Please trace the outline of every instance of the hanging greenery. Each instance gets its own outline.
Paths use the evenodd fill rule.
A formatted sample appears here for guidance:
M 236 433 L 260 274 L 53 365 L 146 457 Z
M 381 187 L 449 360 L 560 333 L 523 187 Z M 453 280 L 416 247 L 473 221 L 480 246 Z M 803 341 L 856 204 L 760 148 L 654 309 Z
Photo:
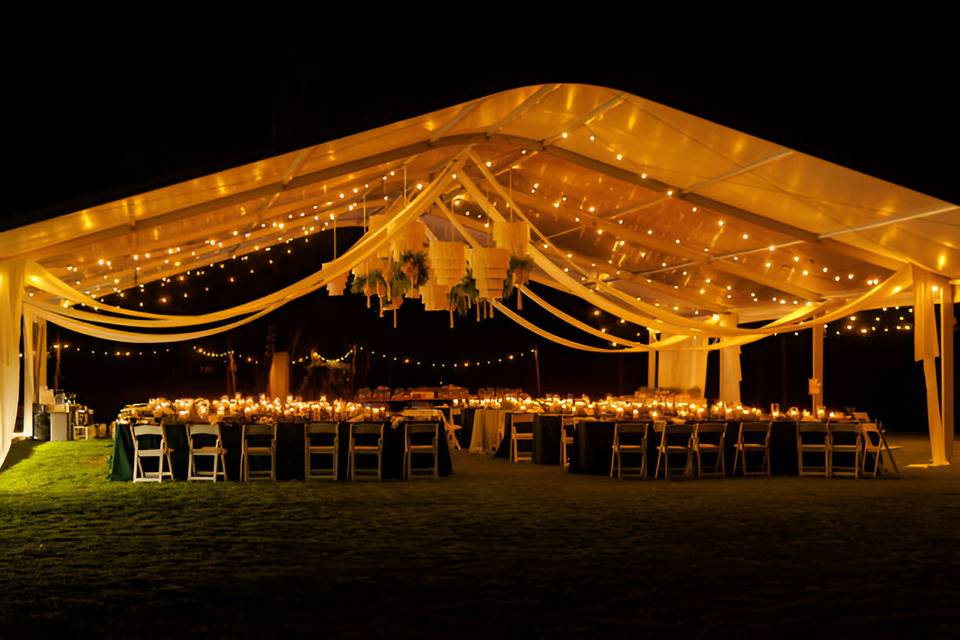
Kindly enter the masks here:
M 526 257 L 511 256 L 508 269 L 508 275 L 504 282 L 503 297 L 507 298 L 513 293 L 514 289 L 524 286 L 528 283 L 535 264 L 532 258 Z
M 369 298 L 375 295 L 381 298 L 387 296 L 387 284 L 382 272 L 379 270 L 372 270 L 366 276 L 365 281 L 361 292 Z
M 364 293 L 364 291 L 367 279 L 367 274 L 355 274 L 353 275 L 353 279 L 350 286 L 350 292 L 354 294 L 360 294 Z
M 411 287 L 418 288 L 426 284 L 429 279 L 429 268 L 427 265 L 427 253 L 424 251 L 406 251 L 401 255 L 400 266 L 403 273 L 411 283 Z
M 391 279 L 389 289 L 386 298 L 388 304 L 397 303 L 397 307 L 402 301 L 403 297 L 413 286 L 411 280 L 406 274 L 404 262 L 395 263 L 391 262 L 390 268 L 391 274 Z
M 451 287 L 448 299 L 451 312 L 456 311 L 460 316 L 465 316 L 468 312 L 476 303 L 478 299 L 479 293 L 472 271 L 468 268 L 467 272 L 458 284 Z

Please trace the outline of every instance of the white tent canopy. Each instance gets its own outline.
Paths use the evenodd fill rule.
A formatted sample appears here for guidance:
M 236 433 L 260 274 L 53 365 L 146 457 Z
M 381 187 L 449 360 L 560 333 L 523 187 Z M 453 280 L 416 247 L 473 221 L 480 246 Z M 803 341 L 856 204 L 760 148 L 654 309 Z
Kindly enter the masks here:
M 422 217 L 440 240 L 459 239 L 446 212 L 480 245 L 490 245 L 498 218 L 525 219 L 531 223 L 531 251 L 540 254 L 534 278 L 590 300 L 601 295 L 606 309 L 639 324 L 666 323 L 669 333 L 721 337 L 728 379 L 720 383 L 726 395 L 735 393 L 729 376 L 740 376 L 736 356 L 737 323 L 777 320 L 815 324 L 831 310 L 904 303 L 916 305 L 917 359 L 925 362 L 934 460 L 944 462 L 952 432 L 952 331 L 945 330 L 938 345 L 932 305 L 942 299 L 941 313 L 952 322 L 954 280 L 960 277 L 960 207 L 628 94 L 593 85 L 549 84 L 506 91 L 384 127 L 0 233 L 0 285 L 6 305 L 0 317 L 0 418 L 6 455 L 16 413 L 22 307 L 56 322 L 81 322 L 54 314 L 50 308 L 82 303 L 85 296 L 99 297 L 339 226 L 367 226 L 372 215 L 384 213 L 394 222 Z M 686 359 L 685 370 L 700 371 L 695 360 L 707 352 L 686 349 L 667 359 Z M 372 252 L 400 226 L 394 223 L 357 250 Z M 332 267 L 297 291 L 297 296 L 317 288 L 334 272 Z M 943 395 L 939 400 L 934 362 L 942 349 Z M 285 296 L 246 311 L 264 314 L 290 298 Z M 354 265 L 337 263 L 338 276 Z M 817 310 L 815 315 L 802 317 L 804 307 Z

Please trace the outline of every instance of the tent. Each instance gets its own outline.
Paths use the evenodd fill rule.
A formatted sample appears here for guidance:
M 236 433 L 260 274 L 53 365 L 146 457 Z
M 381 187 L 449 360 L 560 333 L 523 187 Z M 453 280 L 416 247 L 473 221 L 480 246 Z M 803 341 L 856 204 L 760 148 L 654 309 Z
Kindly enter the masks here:
M 915 359 L 923 362 L 932 457 L 937 465 L 949 462 L 953 428 L 953 306 L 960 269 L 959 207 L 632 95 L 595 85 L 548 84 L 505 91 L 400 122 L 0 233 L 0 455 L 9 449 L 20 400 L 29 408 L 37 392 L 38 337 L 48 322 L 96 337 L 127 342 L 164 342 L 194 339 L 238 327 L 324 286 L 339 290 L 349 273 L 362 280 L 400 263 L 406 253 L 429 253 L 433 276 L 419 290 L 427 308 L 447 311 L 450 291 L 470 267 L 479 289 L 477 307 L 497 312 L 546 339 L 594 352 L 659 353 L 661 384 L 690 387 L 704 376 L 706 352 L 721 350 L 721 399 L 739 401 L 739 346 L 772 334 L 810 328 L 814 337 L 814 382 L 822 380 L 823 324 L 863 309 L 900 304 L 914 305 Z M 360 240 L 313 275 L 269 295 L 232 308 L 195 316 L 157 314 L 105 304 L 102 296 L 349 225 L 366 231 Z M 622 340 L 601 348 L 551 334 L 500 301 L 503 282 L 515 283 L 522 296 L 583 332 L 606 338 L 525 288 L 527 278 L 571 294 L 659 335 L 647 345 Z M 32 415 L 25 411 L 24 434 L 32 434 Z M 397 305 L 388 285 L 385 302 Z M 823 400 L 812 383 L 814 405 Z M 943 329 L 937 333 L 936 303 Z

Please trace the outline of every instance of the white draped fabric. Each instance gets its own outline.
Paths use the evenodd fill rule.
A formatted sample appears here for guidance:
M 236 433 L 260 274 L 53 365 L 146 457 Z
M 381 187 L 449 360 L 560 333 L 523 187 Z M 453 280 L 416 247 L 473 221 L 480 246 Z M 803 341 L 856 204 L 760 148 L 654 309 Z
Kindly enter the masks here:
M 696 387 L 702 391 L 705 389 L 708 350 L 663 350 L 659 355 L 658 387 L 688 390 Z M 691 346 L 703 346 L 708 339 L 703 336 L 694 336 L 690 338 Z M 670 338 L 665 334 L 661 334 L 661 339 Z
M 737 405 L 741 403 L 741 386 L 742 377 L 739 345 L 719 349 L 719 400 L 727 405 Z M 721 324 L 737 325 L 737 316 L 733 314 L 727 314 L 721 317 Z
M 914 265 L 913 269 L 914 289 L 914 333 L 915 361 L 922 361 L 926 392 L 926 398 L 932 461 L 935 465 L 947 464 L 944 430 L 942 419 L 936 368 L 936 359 L 939 354 L 939 349 L 933 286 L 935 286 L 930 273 Z
M 18 408 L 20 373 L 20 346 L 23 298 L 24 264 L 23 260 L 7 260 L 0 263 L 0 464 L 9 450 L 16 422 Z

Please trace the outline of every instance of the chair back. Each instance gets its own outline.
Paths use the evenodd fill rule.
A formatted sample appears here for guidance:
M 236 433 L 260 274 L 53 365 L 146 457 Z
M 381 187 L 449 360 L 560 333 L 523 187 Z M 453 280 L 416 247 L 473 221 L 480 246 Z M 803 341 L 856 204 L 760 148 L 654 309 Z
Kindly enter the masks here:
M 163 436 L 163 430 L 160 425 L 148 424 L 139 424 L 135 425 L 132 425 L 131 428 L 134 438 L 138 438 L 142 436 Z
M 406 441 L 410 444 L 435 444 L 437 440 L 439 427 L 439 422 L 406 422 L 405 429 Z
M 861 422 L 869 422 L 870 420 L 867 412 L 860 412 L 854 411 L 852 414 L 855 420 Z
M 271 424 L 248 424 L 244 425 L 243 430 L 244 437 L 270 437 L 272 438 L 276 436 L 276 423 Z
M 627 445 L 640 444 L 647 438 L 650 426 L 649 422 L 624 422 L 615 424 L 615 439 L 618 443 Z
M 865 443 L 870 446 L 876 448 L 882 444 L 882 436 L 877 424 L 873 422 L 865 422 L 858 425 Z
M 191 437 L 195 435 L 207 435 L 220 436 L 220 429 L 218 424 L 188 424 L 187 429 L 188 435 Z
M 384 425 L 381 421 L 376 423 L 352 423 L 350 430 L 351 441 L 360 444 L 372 444 L 375 438 L 378 444 L 382 444 L 383 429 Z
M 726 422 L 701 422 L 696 424 L 695 430 L 697 441 L 709 444 L 720 444 L 724 442 L 726 431 Z M 705 439 L 703 436 L 707 436 Z
M 695 425 L 687 424 L 664 423 L 661 438 L 662 443 L 669 446 L 689 446 L 691 438 L 695 429 Z
M 244 449 L 248 446 L 253 447 L 268 447 L 273 446 L 276 438 L 276 423 L 270 424 L 245 424 L 242 431 L 243 443 Z
M 206 446 L 220 446 L 221 438 L 220 424 L 202 424 L 186 424 L 187 439 L 190 448 Z M 199 435 L 201 444 L 194 441 Z M 202 444 L 204 442 L 208 443 L 206 445 Z
M 514 432 L 521 432 L 526 433 L 532 431 L 534 417 L 532 413 L 514 413 L 510 415 L 511 427 Z
M 747 444 L 768 444 L 770 436 L 772 424 L 771 422 L 740 422 L 739 437 L 740 442 Z M 763 434 L 762 438 L 756 434 Z
M 304 427 L 305 431 L 305 438 L 309 443 L 313 443 L 317 446 L 328 446 L 325 444 L 317 444 L 313 436 L 317 436 L 319 441 L 329 443 L 331 446 L 338 436 L 338 423 L 333 422 L 327 423 L 306 423 Z M 323 436 L 332 436 L 332 440 L 328 437 Z
M 165 434 L 161 425 L 151 424 L 138 424 L 136 425 L 131 425 L 131 433 L 135 452 L 142 451 L 158 451 L 162 449 L 165 443 Z M 155 441 L 157 446 L 143 446 L 146 445 L 152 445 Z M 141 438 L 146 438 L 145 442 L 141 442 Z
M 830 425 L 829 433 L 832 444 L 843 445 L 853 445 L 859 442 L 861 431 L 859 424 L 851 423 L 834 423 Z

